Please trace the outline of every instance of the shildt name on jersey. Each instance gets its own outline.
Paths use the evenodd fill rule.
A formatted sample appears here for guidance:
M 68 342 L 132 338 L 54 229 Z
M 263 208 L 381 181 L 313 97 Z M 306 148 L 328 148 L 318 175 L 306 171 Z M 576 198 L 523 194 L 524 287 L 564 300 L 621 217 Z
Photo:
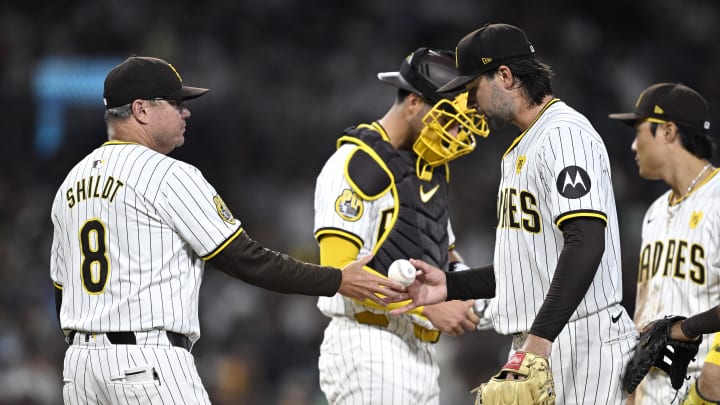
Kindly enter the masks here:
M 69 207 L 72 208 L 75 204 L 88 199 L 95 198 L 101 198 L 113 202 L 118 190 L 125 185 L 123 182 L 110 176 L 95 175 L 80 179 L 76 182 L 75 187 L 68 188 L 65 194 Z

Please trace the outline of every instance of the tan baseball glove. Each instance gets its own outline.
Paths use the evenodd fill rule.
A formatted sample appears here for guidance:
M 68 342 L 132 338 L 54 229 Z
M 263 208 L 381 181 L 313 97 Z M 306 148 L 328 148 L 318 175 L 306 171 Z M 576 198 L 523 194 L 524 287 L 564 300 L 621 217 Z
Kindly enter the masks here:
M 517 351 L 497 375 L 493 376 L 490 381 L 470 391 L 477 392 L 475 405 L 554 405 L 556 396 L 551 368 L 547 359 L 534 353 Z M 514 374 L 516 379 L 505 379 L 508 374 Z

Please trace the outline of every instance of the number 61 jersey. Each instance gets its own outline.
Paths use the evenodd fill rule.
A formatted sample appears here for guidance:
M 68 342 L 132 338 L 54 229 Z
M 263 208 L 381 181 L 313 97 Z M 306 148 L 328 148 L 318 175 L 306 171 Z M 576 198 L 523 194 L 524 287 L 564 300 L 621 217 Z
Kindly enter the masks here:
M 214 189 L 196 168 L 135 143 L 111 141 L 94 150 L 71 170 L 56 194 L 52 209 L 54 235 L 51 254 L 50 275 L 56 286 L 62 290 L 61 325 L 63 329 L 92 332 L 135 331 L 162 329 L 188 335 L 194 341 L 199 339 L 198 296 L 205 260 L 211 258 L 225 246 L 225 242 L 241 231 L 240 222 L 235 219 Z

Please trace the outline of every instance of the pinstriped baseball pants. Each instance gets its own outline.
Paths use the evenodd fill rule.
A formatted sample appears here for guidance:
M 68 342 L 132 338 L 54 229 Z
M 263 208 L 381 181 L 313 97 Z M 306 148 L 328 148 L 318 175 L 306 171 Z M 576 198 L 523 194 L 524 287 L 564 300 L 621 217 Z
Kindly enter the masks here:
M 168 342 L 150 346 L 146 345 L 113 345 L 104 334 L 94 335 L 87 339 L 85 334 L 77 334 L 65 354 L 63 374 L 63 400 L 66 405 L 93 404 L 211 404 L 208 395 L 202 384 L 196 368 L 192 354 L 185 349 L 173 346 Z

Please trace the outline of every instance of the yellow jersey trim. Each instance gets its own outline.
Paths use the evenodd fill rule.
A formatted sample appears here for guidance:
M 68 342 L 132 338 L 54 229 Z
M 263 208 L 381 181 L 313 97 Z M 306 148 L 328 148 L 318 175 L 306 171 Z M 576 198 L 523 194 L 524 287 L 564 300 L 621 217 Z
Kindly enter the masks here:
M 339 228 L 325 228 L 318 230 L 315 234 L 315 238 L 318 243 L 323 237 L 330 236 L 337 236 L 345 239 L 350 241 L 358 247 L 358 252 L 364 243 L 362 239 L 356 235 Z
M 558 217 L 555 223 L 558 227 L 565 221 L 570 219 L 582 217 L 597 218 L 603 221 L 607 226 L 607 217 L 604 213 L 589 211 L 581 212 L 575 211 L 570 213 L 565 214 Z
M 552 105 L 561 100 L 558 98 L 554 98 L 548 102 L 541 110 L 533 120 L 531 124 L 517 137 L 513 141 L 509 147 L 503 155 L 503 159 L 508 155 L 521 140 L 525 135 L 533 126 L 539 119 L 546 110 Z
M 234 240 L 245 230 L 241 226 L 234 234 L 223 243 L 219 246 L 213 251 L 206 255 L 200 258 L 205 261 L 212 259 L 221 252 Z
M 131 141 L 126 141 L 110 140 L 112 141 L 107 141 L 102 144 L 102 146 L 111 145 L 141 145 L 137 142 Z

